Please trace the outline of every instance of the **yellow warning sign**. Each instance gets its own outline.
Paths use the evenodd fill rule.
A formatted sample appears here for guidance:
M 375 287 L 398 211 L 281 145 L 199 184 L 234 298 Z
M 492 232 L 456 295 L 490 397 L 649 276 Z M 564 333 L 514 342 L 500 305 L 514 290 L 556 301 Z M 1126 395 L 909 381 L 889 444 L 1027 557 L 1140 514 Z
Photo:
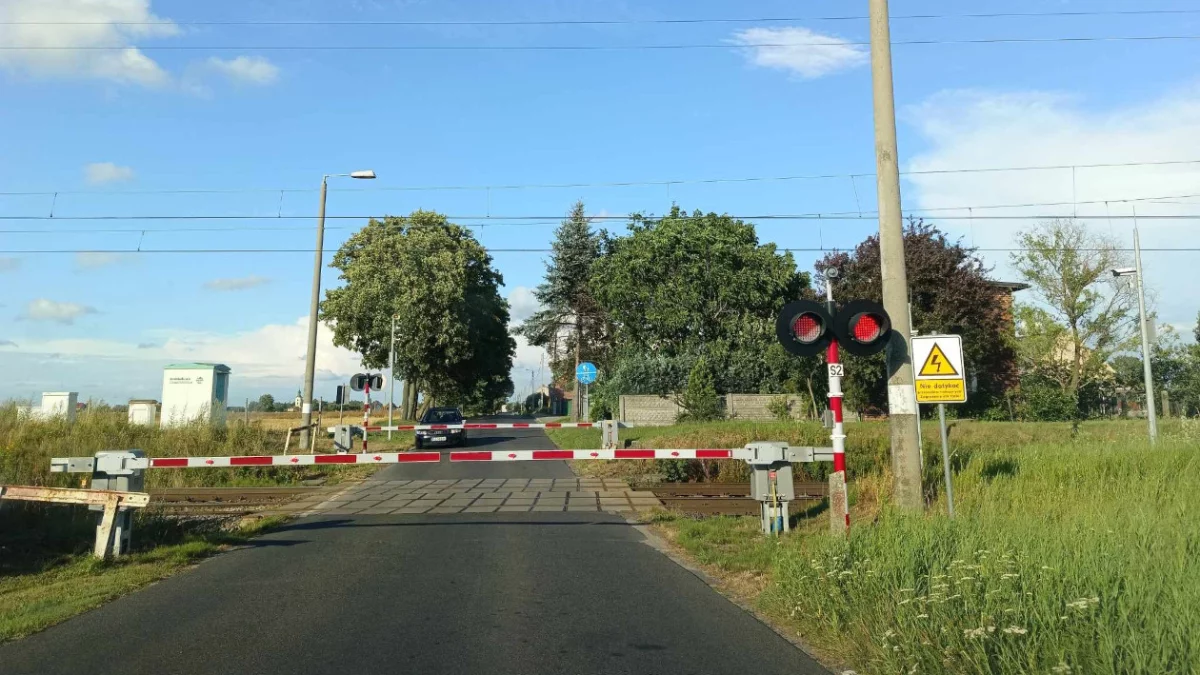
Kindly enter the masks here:
M 919 403 L 952 403 L 965 402 L 966 398 L 965 380 L 960 379 L 946 379 L 942 380 L 917 380 L 915 383 L 917 399 Z
M 945 354 L 939 345 L 935 343 L 929 353 L 918 374 L 920 377 L 939 376 L 959 376 L 959 374 Z

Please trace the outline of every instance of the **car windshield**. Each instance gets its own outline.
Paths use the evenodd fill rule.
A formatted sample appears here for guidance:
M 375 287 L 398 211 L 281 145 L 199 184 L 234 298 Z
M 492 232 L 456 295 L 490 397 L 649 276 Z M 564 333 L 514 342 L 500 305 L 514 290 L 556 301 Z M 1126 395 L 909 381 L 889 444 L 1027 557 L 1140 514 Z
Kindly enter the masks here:
M 463 419 L 459 411 L 451 409 L 434 409 L 427 412 L 420 422 L 428 424 L 456 424 L 461 423 Z

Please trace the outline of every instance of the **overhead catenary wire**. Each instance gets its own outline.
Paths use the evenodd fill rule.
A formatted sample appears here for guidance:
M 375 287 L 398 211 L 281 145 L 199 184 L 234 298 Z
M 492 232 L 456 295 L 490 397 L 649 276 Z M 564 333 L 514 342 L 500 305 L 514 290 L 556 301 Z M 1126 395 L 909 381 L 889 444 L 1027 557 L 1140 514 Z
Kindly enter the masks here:
M 397 52 L 444 51 L 544 51 L 567 52 L 610 51 L 677 51 L 692 50 L 847 46 L 868 47 L 870 42 L 829 39 L 803 42 L 743 42 L 631 45 L 411 45 L 383 44 L 323 45 L 215 45 L 211 46 L 189 45 L 138 45 L 140 51 L 241 51 L 245 50 L 274 52 L 295 51 L 393 51 Z M 1146 35 L 1142 36 L 1098 36 L 1024 37 L 961 39 L 912 39 L 891 41 L 892 46 L 1083 43 L 1110 42 L 1183 41 L 1200 40 L 1200 35 Z M 129 49 L 129 44 L 72 46 L 52 45 L 0 45 L 0 51 L 119 51 Z
M 868 15 L 724 17 L 690 18 L 496 20 L 266 20 L 240 19 L 230 20 L 84 21 L 36 20 L 2 21 L 0 25 L 106 25 L 129 26 L 415 26 L 585 26 L 756 23 L 869 20 Z M 1139 9 L 1135 10 L 1088 10 L 1033 12 L 996 12 L 984 13 L 892 15 L 891 20 L 993 19 L 998 18 L 1057 18 L 1119 16 L 1164 16 L 1198 14 L 1200 10 L 1186 9 Z
M 773 176 L 725 177 L 690 179 L 662 179 L 635 181 L 616 181 L 549 183 L 524 183 L 485 185 L 372 186 L 368 187 L 329 188 L 331 192 L 394 192 L 475 191 L 545 189 L 641 187 L 672 185 L 688 185 L 788 181 L 849 179 L 874 176 L 874 171 L 849 173 L 826 173 Z M 902 171 L 901 176 L 1047 171 L 1061 170 L 1200 165 L 1200 159 L 1188 159 L 1069 164 L 1035 165 L 1001 167 L 954 167 L 942 169 L 919 169 Z M 175 194 L 310 193 L 316 192 L 320 188 L 200 188 L 53 190 L 0 191 L 0 196 L 103 195 L 144 194 Z
M 0 249 L 0 254 L 253 254 L 314 254 L 316 249 L 311 248 L 238 248 L 216 249 L 186 248 L 170 249 L 16 249 L 10 250 Z M 553 253 L 553 248 L 495 248 L 483 247 L 488 253 Z M 775 251 L 786 252 L 823 252 L 844 251 L 849 249 L 838 247 L 776 247 Z M 1200 247 L 1165 247 L 1161 248 L 1141 247 L 1142 252 L 1185 253 L 1200 253 Z M 978 252 L 1021 252 L 1033 249 L 1017 247 L 980 247 L 971 249 Z M 1131 252 L 1133 248 L 1112 248 L 1048 249 L 1049 250 L 1108 251 Z M 335 255 L 337 251 L 325 250 L 324 254 L 327 258 Z

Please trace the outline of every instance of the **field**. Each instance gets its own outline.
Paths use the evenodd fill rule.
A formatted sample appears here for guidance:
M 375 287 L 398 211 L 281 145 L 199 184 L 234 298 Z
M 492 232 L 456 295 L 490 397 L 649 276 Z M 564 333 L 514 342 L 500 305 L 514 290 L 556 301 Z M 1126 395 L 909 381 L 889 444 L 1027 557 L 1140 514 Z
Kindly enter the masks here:
M 750 590 L 759 608 L 831 662 L 844 663 L 861 673 L 1200 673 L 1200 518 L 1194 514 L 1195 495 L 1200 492 L 1200 423 L 1166 419 L 1158 448 L 1146 444 L 1144 421 L 1085 422 L 1074 438 L 1069 425 L 960 422 L 952 430 L 957 519 L 946 518 L 934 426 L 925 427 L 927 514 L 902 515 L 888 504 L 885 424 L 855 424 L 848 429 L 848 456 L 855 499 L 851 537 L 830 537 L 826 518 L 797 523 L 799 531 L 778 541 L 762 537 L 753 518 L 700 519 L 663 516 L 658 524 L 663 534 L 721 578 Z M 770 437 L 798 442 L 819 441 L 821 430 L 793 425 L 722 423 L 621 431 L 645 447 L 696 447 L 694 441 L 722 439 L 709 447 L 736 447 L 751 439 Z M 555 431 L 556 442 L 585 443 L 583 435 Z
M 273 521 L 250 524 L 218 519 L 175 520 L 139 513 L 134 536 L 135 555 L 104 563 L 89 558 L 96 516 L 83 508 L 7 502 L 0 509 L 0 641 L 27 634 L 167 575 L 207 555 L 241 542 Z M 83 474 L 51 474 L 49 458 L 60 456 L 90 456 L 99 450 L 141 449 L 150 457 L 221 455 L 282 454 L 287 429 L 298 424 L 298 414 L 251 415 L 249 420 L 232 414 L 226 428 L 198 425 L 170 430 L 128 425 L 123 414 L 107 412 L 82 413 L 72 425 L 62 421 L 31 421 L 19 419 L 14 407 L 0 407 L 0 484 L 86 487 L 90 478 Z M 337 482 L 367 476 L 378 467 L 324 467 L 160 470 L 146 472 L 146 488 L 198 486 L 237 486 L 293 484 L 305 481 Z M 389 444 L 384 433 L 370 437 L 373 449 L 406 449 L 412 446 L 412 433 L 396 433 Z M 330 452 L 331 442 L 323 434 L 318 437 L 318 452 Z M 325 426 L 336 423 L 336 415 L 325 417 Z M 362 420 L 348 415 L 349 422 Z

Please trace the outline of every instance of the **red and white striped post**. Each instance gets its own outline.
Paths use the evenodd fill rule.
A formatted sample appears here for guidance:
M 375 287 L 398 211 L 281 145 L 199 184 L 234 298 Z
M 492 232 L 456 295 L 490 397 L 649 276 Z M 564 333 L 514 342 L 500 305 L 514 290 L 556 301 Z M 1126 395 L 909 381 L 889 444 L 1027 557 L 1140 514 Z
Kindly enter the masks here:
M 371 378 L 369 375 L 366 379 L 364 388 L 365 396 L 363 427 L 363 443 L 362 447 L 363 453 L 368 453 L 368 428 L 370 425 L 370 417 L 369 419 L 371 405 L 370 396 Z
M 843 394 L 841 384 L 843 369 L 839 359 L 838 341 L 834 339 L 829 342 L 827 353 L 828 384 L 829 390 L 828 394 L 830 407 L 833 417 L 833 427 L 831 435 L 834 469 L 829 478 L 829 491 L 831 522 L 831 532 L 836 533 L 848 533 L 850 522 L 846 477 L 845 452 L 845 439 L 843 409 Z M 834 303 L 832 289 L 832 279 L 826 279 L 826 293 L 830 314 L 834 314 Z

